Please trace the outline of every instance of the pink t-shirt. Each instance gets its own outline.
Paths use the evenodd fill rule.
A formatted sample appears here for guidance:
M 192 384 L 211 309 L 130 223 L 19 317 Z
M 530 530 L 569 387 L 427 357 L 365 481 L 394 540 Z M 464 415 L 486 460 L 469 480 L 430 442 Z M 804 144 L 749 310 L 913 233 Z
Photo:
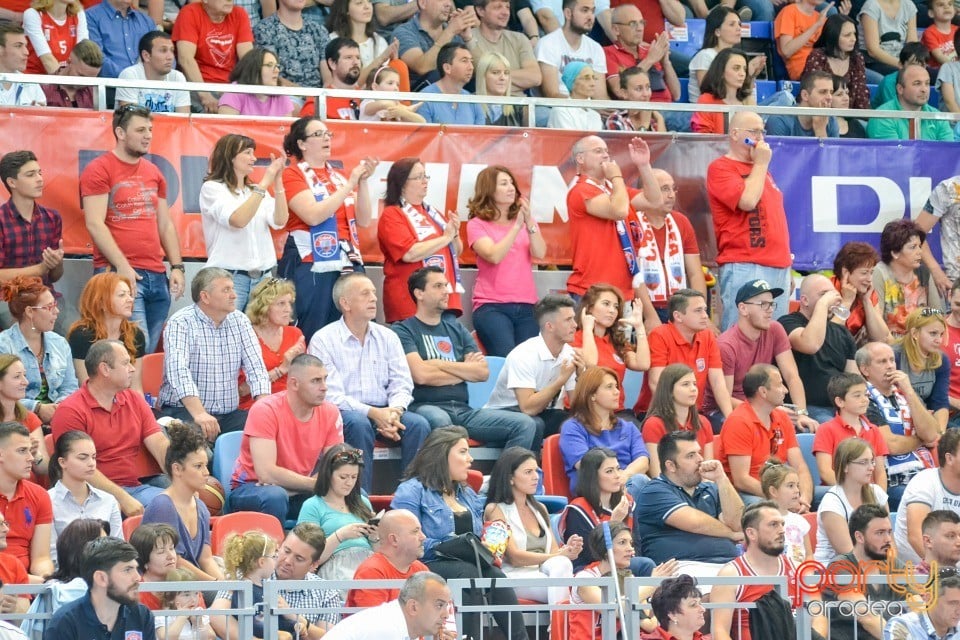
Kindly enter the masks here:
M 225 93 L 220 98 L 219 105 L 232 107 L 245 116 L 270 116 L 285 117 L 290 116 L 294 108 L 294 104 L 289 96 L 268 96 L 266 101 L 261 102 L 255 95 L 236 93 Z
M 742 401 L 746 399 L 742 385 L 746 372 L 755 364 L 776 364 L 776 357 L 782 353 L 791 351 L 789 339 L 783 327 L 776 321 L 771 321 L 770 329 L 761 333 L 757 341 L 750 340 L 735 324 L 720 335 L 717 340 L 721 355 L 723 372 L 725 376 L 733 375 L 733 388 L 732 397 Z M 705 389 L 704 411 L 708 413 L 717 409 L 712 390 L 709 386 Z
M 343 442 L 343 425 L 340 413 L 336 406 L 329 402 L 325 402 L 314 409 L 312 419 L 303 423 L 295 417 L 287 400 L 287 390 L 260 399 L 250 408 L 241 443 L 240 455 L 235 467 L 231 482 L 231 486 L 257 481 L 250 449 L 250 437 L 273 440 L 276 444 L 277 451 L 276 464 L 303 476 L 311 475 L 322 452 L 329 447 Z
M 538 299 L 533 277 L 533 267 L 529 251 L 530 243 L 528 232 L 524 227 L 518 234 L 512 246 L 499 264 L 493 264 L 477 256 L 478 273 L 473 292 L 473 310 L 486 303 L 536 303 Z M 495 244 L 506 237 L 510 230 L 511 225 L 503 225 L 473 217 L 467 224 L 467 242 L 471 248 L 478 239 L 489 236 Z

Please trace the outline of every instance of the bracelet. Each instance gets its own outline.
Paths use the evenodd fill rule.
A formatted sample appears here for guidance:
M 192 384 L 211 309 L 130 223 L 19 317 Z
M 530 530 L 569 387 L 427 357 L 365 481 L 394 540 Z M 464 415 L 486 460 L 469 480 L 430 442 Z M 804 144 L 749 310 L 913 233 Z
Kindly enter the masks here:
M 170 268 L 172 269 L 170 270 L 180 270 L 181 272 L 185 272 L 185 266 L 182 262 L 177 264 L 171 264 Z
M 266 193 L 266 191 L 262 188 L 256 185 L 252 185 L 250 188 L 251 192 L 262 197 L 265 197 Z
M 610 180 L 617 179 L 617 178 L 624 179 L 622 175 L 617 175 L 612 177 L 611 176 Z
M 339 542 L 343 542 L 339 535 L 339 531 L 334 532 L 334 536 L 337 540 Z
M 539 227 L 537 226 L 527 227 L 528 233 L 533 234 L 537 234 L 539 231 Z
M 285 189 L 281 189 L 279 190 L 275 190 L 275 194 L 279 195 L 285 193 Z

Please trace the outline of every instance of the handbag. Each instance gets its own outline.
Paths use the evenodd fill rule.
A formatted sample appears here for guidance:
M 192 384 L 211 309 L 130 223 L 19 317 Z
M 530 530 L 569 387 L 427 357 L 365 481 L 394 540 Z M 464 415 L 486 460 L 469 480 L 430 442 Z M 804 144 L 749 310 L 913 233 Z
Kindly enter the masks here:
M 472 564 L 476 564 L 480 572 L 493 566 L 493 554 L 486 546 L 482 544 L 478 536 L 472 532 L 468 532 L 449 538 L 438 544 L 434 548 L 435 555 L 440 558 L 458 560 Z

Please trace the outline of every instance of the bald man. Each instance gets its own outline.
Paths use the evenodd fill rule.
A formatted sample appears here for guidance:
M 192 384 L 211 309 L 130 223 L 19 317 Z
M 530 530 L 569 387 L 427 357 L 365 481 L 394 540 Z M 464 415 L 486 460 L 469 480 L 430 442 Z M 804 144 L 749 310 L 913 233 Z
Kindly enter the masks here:
M 832 419 L 835 414 L 832 400 L 827 396 L 826 386 L 831 377 L 842 372 L 859 373 L 855 360 L 856 346 L 851 334 L 844 325 L 831 321 L 833 310 L 841 301 L 841 296 L 828 278 L 819 274 L 805 276 L 800 285 L 800 305 L 798 310 L 780 318 L 779 322 L 787 332 L 798 370 L 806 392 L 807 407 L 810 417 L 822 423 Z
M 736 322 L 738 312 L 735 297 L 740 287 L 750 281 L 765 280 L 771 287 L 791 291 L 790 272 L 792 264 L 783 196 L 768 171 L 772 150 L 764 140 L 764 122 L 758 114 L 740 110 L 731 117 L 728 136 L 729 152 L 712 162 L 707 171 L 707 192 L 712 213 L 718 251 L 717 262 L 720 266 L 720 291 L 722 303 L 722 330 L 726 329 Z M 788 296 L 776 299 L 775 318 L 787 312 Z
M 359 565 L 354 575 L 354 580 L 384 580 L 405 579 L 416 573 L 430 570 L 419 558 L 423 556 L 425 536 L 417 518 L 413 513 L 405 509 L 387 511 L 381 519 L 378 527 L 379 539 L 378 550 Z M 400 589 L 382 589 L 362 588 L 349 591 L 346 607 L 372 607 L 397 599 Z

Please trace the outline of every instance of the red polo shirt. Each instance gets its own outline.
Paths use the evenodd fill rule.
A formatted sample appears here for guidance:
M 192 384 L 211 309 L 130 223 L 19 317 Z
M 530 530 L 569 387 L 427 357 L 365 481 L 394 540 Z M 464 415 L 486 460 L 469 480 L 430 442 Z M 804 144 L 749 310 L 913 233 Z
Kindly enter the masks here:
M 678 640 L 677 637 L 670 633 L 659 625 L 651 634 L 645 637 L 653 639 L 654 638 L 658 640 Z M 702 640 L 706 637 L 699 631 L 695 631 L 691 640 Z
M 771 413 L 771 424 L 769 428 L 762 424 L 750 402 L 742 402 L 726 419 L 718 439 L 716 455 L 723 465 L 725 473 L 730 477 L 728 456 L 751 456 L 749 476 L 759 480 L 759 469 L 771 456 L 775 456 L 783 462 L 787 462 L 787 454 L 788 450 L 799 446 L 796 437 L 795 428 L 786 413 L 776 408 Z
M 639 44 L 637 52 L 632 52 L 622 46 L 618 41 L 604 48 L 607 66 L 607 79 L 618 75 L 621 71 L 636 66 L 648 56 L 650 47 L 644 43 Z M 672 97 L 668 88 L 652 91 L 651 102 L 672 102 Z M 651 70 L 663 77 L 663 68 L 660 62 L 654 64 Z
M 52 504 L 49 496 L 43 488 L 33 482 L 20 480 L 12 498 L 8 499 L 5 495 L 0 494 L 0 512 L 9 524 L 6 553 L 17 558 L 26 570 L 30 568 L 30 545 L 37 525 L 49 525 L 53 522 Z
M 658 327 L 651 331 L 648 337 L 651 359 L 651 368 L 664 367 L 676 363 L 686 364 L 693 369 L 700 392 L 698 399 L 698 409 L 703 407 L 704 391 L 708 383 L 708 373 L 710 369 L 722 369 L 722 363 L 718 344 L 711 330 L 704 330 L 696 333 L 692 342 L 688 342 L 676 328 L 673 323 L 669 322 Z M 634 408 L 635 413 L 646 412 L 652 398 L 652 393 L 648 383 L 649 378 L 645 375 L 640 396 Z
M 865 417 L 861 417 L 861 430 L 859 435 L 853 427 L 845 423 L 838 414 L 832 419 L 822 424 L 817 430 L 812 449 L 814 453 L 824 452 L 833 456 L 839 443 L 850 437 L 859 437 L 871 445 L 875 456 L 885 456 L 889 454 L 889 449 L 878 427 L 869 422 Z
M 79 389 L 60 404 L 51 423 L 52 434 L 55 442 L 65 431 L 76 430 L 87 432 L 94 440 L 97 450 L 97 468 L 111 481 L 122 487 L 134 487 L 140 484 L 135 467 L 133 463 L 145 439 L 162 431 L 152 412 L 139 392 L 128 389 L 117 394 L 110 411 L 103 409 L 89 391 L 87 381 Z

